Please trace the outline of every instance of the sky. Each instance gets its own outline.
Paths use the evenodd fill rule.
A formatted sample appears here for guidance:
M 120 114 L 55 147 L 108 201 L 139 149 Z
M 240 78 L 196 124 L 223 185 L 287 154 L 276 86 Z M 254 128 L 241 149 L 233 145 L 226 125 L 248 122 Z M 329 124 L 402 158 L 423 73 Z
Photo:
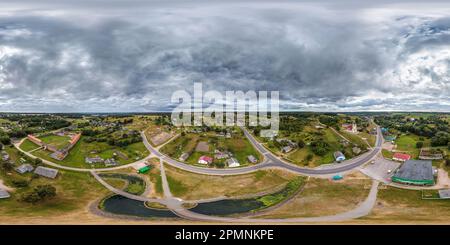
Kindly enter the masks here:
M 203 1 L 128 1 L 110 0 L 76 1 L 72 0 L 48 1 L 3 0 L 0 6 L 0 112 L 136 112 L 169 111 L 177 105 L 170 100 L 174 92 L 180 90 L 192 91 L 195 83 L 202 83 L 204 91 L 216 90 L 224 94 L 228 91 L 279 91 L 281 110 L 321 111 L 450 111 L 450 4 L 445 1 L 376 1 L 310 1 Z

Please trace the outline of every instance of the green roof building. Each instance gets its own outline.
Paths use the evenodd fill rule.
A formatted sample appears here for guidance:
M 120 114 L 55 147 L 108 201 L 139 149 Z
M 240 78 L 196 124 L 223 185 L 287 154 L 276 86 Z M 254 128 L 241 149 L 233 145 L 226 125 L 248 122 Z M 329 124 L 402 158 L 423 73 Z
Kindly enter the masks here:
M 392 181 L 403 184 L 420 185 L 435 185 L 432 165 L 432 162 L 428 160 L 407 160 L 392 177 Z
M 146 166 L 141 168 L 138 170 L 138 173 L 142 174 L 147 172 L 151 169 L 150 166 Z

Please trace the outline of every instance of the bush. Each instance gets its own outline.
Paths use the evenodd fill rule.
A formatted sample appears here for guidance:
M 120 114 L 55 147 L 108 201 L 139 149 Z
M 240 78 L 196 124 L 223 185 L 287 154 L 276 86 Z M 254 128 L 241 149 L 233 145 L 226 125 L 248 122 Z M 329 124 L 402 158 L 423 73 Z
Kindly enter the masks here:
M 306 157 L 306 161 L 309 162 L 313 159 L 313 154 L 309 153 Z
M 424 143 L 422 141 L 418 141 L 416 144 L 416 148 L 420 148 L 419 149 L 423 147 Z
M 12 163 L 8 161 L 4 161 L 0 163 L 2 169 L 6 171 L 10 171 L 12 170 L 14 166 L 13 163 Z
M 10 145 L 11 143 L 11 139 L 7 136 L 4 136 L 0 137 L 0 142 L 4 145 Z
M 41 165 L 43 163 L 42 159 L 38 158 L 35 158 L 34 161 L 33 160 L 35 166 Z
M 20 199 L 21 201 L 30 203 L 34 204 L 38 202 L 50 199 L 56 196 L 56 188 L 51 185 L 37 185 L 33 190 L 33 191 L 23 194 L 21 198 Z
M 26 180 L 13 180 L 12 183 L 13 186 L 19 188 L 27 187 L 29 186 L 29 182 Z
M 299 148 L 303 148 L 305 146 L 305 142 L 301 139 L 300 140 L 299 139 L 297 143 Z
M 326 142 L 321 139 L 319 140 L 318 140 L 311 142 L 311 148 L 314 153 L 319 156 L 324 156 L 327 152 L 329 150 L 329 146 Z

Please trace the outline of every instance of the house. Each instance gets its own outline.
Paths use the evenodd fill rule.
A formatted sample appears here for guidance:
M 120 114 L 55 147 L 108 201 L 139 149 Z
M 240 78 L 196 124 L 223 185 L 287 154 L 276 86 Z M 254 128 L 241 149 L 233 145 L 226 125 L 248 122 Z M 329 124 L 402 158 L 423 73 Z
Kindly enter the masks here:
M 101 163 L 104 162 L 104 159 L 101 158 L 97 156 L 95 157 L 86 157 L 85 160 L 86 163 L 89 164 Z
M 40 166 L 35 169 L 34 173 L 39 175 L 45 177 L 53 179 L 57 176 L 59 170 L 50 168 Z
M 247 155 L 247 160 L 251 163 L 256 163 L 257 161 L 257 160 L 253 155 L 249 155 L 248 157 Z
M 147 165 L 143 167 L 138 169 L 137 172 L 141 174 L 145 173 L 151 170 L 151 167 Z
M 226 163 L 227 163 L 228 167 L 239 167 L 240 165 L 238 161 L 236 160 L 238 159 L 233 158 L 229 158 L 231 159 L 228 159 Z
M 337 162 L 340 162 L 345 160 L 346 159 L 344 154 L 342 152 L 338 151 L 334 152 L 334 157 Z
M 397 171 L 392 178 L 392 181 L 398 183 L 416 185 L 434 185 L 434 180 L 433 169 L 431 160 L 407 160 Z
M 81 137 L 81 133 L 78 133 L 71 137 L 70 144 L 71 147 L 70 148 L 74 146 L 79 140 Z
M 180 157 L 179 156 L 179 160 L 183 162 L 186 161 L 189 156 L 189 153 L 182 153 Z
M 28 164 L 23 164 L 21 165 L 15 169 L 18 173 L 23 174 L 28 172 L 32 172 L 34 169 L 32 165 Z
M 10 195 L 6 190 L 2 189 L 0 189 L 0 199 L 2 199 L 9 198 L 10 196 Z
M 218 153 L 217 151 L 214 157 L 216 159 L 220 159 L 218 160 L 222 159 L 225 159 L 230 157 L 231 156 L 227 153 L 218 151 Z
M 350 123 L 352 124 L 345 123 L 347 124 L 342 124 L 342 127 L 341 128 L 348 132 L 353 133 L 357 133 L 358 131 L 357 132 L 357 127 L 356 123 Z
M 355 147 L 352 148 L 352 152 L 355 154 L 357 154 L 361 153 L 361 149 L 360 148 L 355 146 Z
M 69 151 L 63 150 L 58 150 L 54 152 L 49 156 L 56 160 L 60 160 L 60 161 L 62 160 L 67 156 L 68 152 Z
M 201 156 L 198 161 L 199 164 L 211 164 L 213 162 L 213 158 L 211 157 L 205 156 Z
M 438 191 L 439 195 L 440 198 L 443 199 L 450 199 L 450 189 L 443 189 Z
M 411 156 L 407 154 L 397 152 L 395 153 L 394 154 L 392 158 L 393 160 L 403 162 L 407 161 L 411 159 Z
M 106 159 L 104 163 L 105 163 L 106 166 L 117 166 L 118 164 L 118 162 L 113 158 L 108 158 L 110 159 Z
M 2 153 L 2 160 L 4 161 L 8 161 L 10 158 L 9 154 L 7 152 L 3 151 L 2 151 L 1 155 Z
M 288 145 L 283 147 L 282 146 L 281 150 L 283 153 L 287 153 L 293 150 L 292 146 Z
M 280 139 L 276 139 L 277 142 L 283 145 L 284 145 L 281 149 L 281 150 L 283 153 L 287 153 L 295 149 L 298 145 L 298 144 L 289 139 L 281 138 Z
M 29 140 L 34 143 L 40 146 L 44 145 L 43 144 L 43 143 L 40 139 L 36 137 L 31 134 L 27 135 L 28 140 Z

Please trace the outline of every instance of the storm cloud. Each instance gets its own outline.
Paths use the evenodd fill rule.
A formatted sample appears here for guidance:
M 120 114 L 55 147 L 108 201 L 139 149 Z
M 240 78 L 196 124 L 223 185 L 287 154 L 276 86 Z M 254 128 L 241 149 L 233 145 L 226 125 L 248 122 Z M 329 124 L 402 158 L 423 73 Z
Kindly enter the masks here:
M 194 82 L 202 82 L 204 90 L 213 89 L 222 92 L 229 90 L 255 90 L 280 91 L 282 109 L 329 111 L 376 110 L 421 110 L 450 111 L 450 17 L 447 4 L 435 3 L 426 8 L 416 4 L 402 4 L 358 5 L 351 2 L 340 5 L 330 3 L 284 2 L 276 4 L 260 1 L 220 3 L 216 2 L 144 2 L 133 1 L 127 5 L 119 1 L 79 3 L 64 1 L 54 4 L 47 2 L 37 5 L 24 0 L 0 7 L 0 111 L 78 112 L 129 111 L 164 111 L 173 107 L 170 101 L 172 93 L 180 89 L 192 90 Z

